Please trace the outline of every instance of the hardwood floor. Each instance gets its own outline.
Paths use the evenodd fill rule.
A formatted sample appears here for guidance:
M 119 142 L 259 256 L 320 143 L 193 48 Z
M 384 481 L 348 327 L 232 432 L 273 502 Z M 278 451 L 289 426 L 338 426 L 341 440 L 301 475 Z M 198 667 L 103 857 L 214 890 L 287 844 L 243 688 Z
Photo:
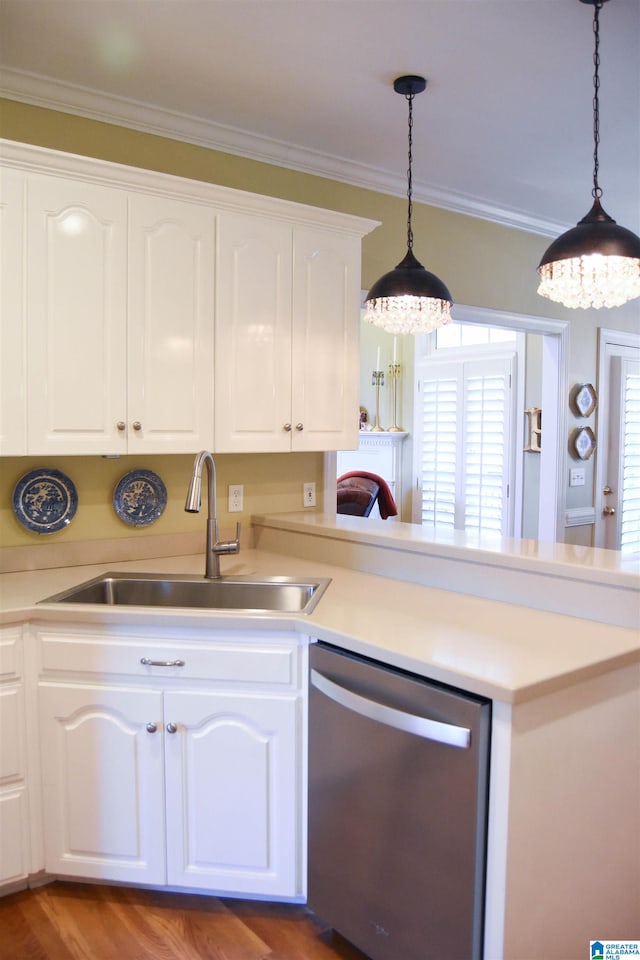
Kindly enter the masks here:
M 304 906 L 227 899 L 79 883 L 53 883 L 28 891 L 20 892 L 0 899 L 0 960 L 366 960 L 365 955 L 323 926 Z

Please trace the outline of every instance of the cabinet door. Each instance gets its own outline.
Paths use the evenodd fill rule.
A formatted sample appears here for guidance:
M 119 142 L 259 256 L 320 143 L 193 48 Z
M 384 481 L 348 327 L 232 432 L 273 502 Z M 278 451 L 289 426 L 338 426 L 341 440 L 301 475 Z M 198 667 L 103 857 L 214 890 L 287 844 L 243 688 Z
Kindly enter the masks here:
M 297 702 L 295 697 L 225 695 L 169 692 L 165 694 L 165 719 L 176 723 L 177 733 L 166 736 L 167 806 L 167 855 L 169 884 L 249 895 L 295 896 L 301 892 L 300 867 L 300 817 L 297 770 Z
M 69 179 L 32 175 L 28 181 L 27 228 L 28 387 L 28 452 L 32 454 L 97 454 L 125 452 L 125 437 L 116 424 L 126 420 L 126 195 L 119 190 Z
M 26 421 L 25 366 L 26 360 L 23 293 L 24 207 L 25 177 L 11 170 L 1 169 L 0 174 L 1 179 L 0 200 L 0 455 L 23 456 L 27 452 Z
M 302 451 L 336 450 L 357 446 L 359 411 L 359 356 L 360 240 L 319 229 L 297 229 L 294 237 L 292 391 L 292 449 Z
M 26 744 L 24 734 L 24 696 L 21 684 L 0 687 L 0 884 L 17 880 L 28 875 L 27 858 L 28 810 L 26 801 L 25 768 Z
M 129 452 L 164 453 L 186 453 L 213 448 L 213 335 L 215 213 L 209 207 L 168 198 L 135 196 L 129 197 L 129 316 L 128 349 L 129 362 L 127 435 Z
M 220 452 L 288 452 L 291 448 L 291 227 L 286 224 L 238 214 L 225 213 L 220 216 L 216 324 L 215 449 Z
M 165 882 L 164 842 L 162 693 L 150 690 L 42 683 L 39 690 L 41 727 L 42 783 L 44 802 L 45 866 L 48 873 L 105 880 L 160 884 Z

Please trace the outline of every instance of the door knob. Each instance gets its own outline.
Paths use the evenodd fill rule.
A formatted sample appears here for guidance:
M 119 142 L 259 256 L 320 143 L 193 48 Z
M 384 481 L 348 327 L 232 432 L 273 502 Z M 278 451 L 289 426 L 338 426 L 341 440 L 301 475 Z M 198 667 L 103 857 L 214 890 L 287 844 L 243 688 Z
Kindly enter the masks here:
M 607 506 L 603 508 L 603 515 L 607 516 L 611 516 L 615 515 L 616 512 L 615 507 Z
M 607 484 L 603 489 L 603 494 L 605 495 L 609 495 L 613 492 L 611 487 Z
M 177 724 L 173 722 L 170 722 L 166 724 L 166 728 L 167 732 L 171 734 L 175 734 L 177 732 L 178 728 Z

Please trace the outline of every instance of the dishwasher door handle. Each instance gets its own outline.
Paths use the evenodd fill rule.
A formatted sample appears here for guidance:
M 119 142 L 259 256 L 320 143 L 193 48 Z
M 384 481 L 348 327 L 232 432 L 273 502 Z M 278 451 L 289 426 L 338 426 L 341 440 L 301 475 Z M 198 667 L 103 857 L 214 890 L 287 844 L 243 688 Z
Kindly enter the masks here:
M 322 693 L 342 706 L 367 718 L 421 737 L 425 739 L 468 750 L 471 743 L 471 729 L 425 718 L 393 708 L 353 693 L 326 677 L 315 669 L 311 669 L 310 677 L 312 685 Z

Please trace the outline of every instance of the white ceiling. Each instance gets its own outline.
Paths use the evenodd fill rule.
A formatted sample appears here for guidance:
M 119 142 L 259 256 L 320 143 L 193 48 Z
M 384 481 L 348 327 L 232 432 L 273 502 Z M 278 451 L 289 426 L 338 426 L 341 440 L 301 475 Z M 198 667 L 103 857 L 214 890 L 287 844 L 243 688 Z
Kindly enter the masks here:
M 124 124 L 398 194 L 406 191 L 407 103 L 391 87 L 395 76 L 414 72 L 428 77 L 428 88 L 414 103 L 414 196 L 438 205 L 553 235 L 580 219 L 590 208 L 592 179 L 593 7 L 577 0 L 0 0 L 0 93 L 12 98 Z M 640 0 L 610 0 L 601 11 L 601 122 L 600 175 L 604 207 L 621 225 L 640 233 Z

